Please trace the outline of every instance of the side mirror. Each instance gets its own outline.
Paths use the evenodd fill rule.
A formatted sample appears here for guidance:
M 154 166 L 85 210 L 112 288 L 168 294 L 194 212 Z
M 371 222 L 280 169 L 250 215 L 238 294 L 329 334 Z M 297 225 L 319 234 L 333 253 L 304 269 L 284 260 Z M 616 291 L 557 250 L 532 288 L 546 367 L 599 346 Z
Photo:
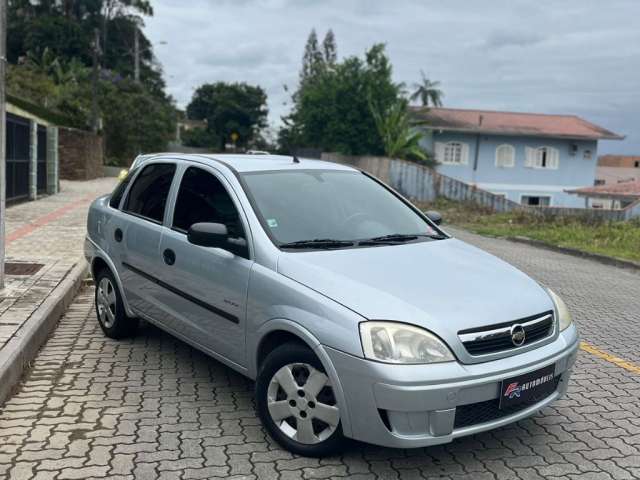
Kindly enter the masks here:
M 435 211 L 427 211 L 423 213 L 435 224 L 439 226 L 442 222 L 442 216 L 439 212 Z
M 228 249 L 228 244 L 229 236 L 227 227 L 223 224 L 217 223 L 195 223 L 188 229 L 187 238 L 190 243 L 201 246 Z
M 198 246 L 218 248 L 225 250 L 234 254 L 248 258 L 248 254 L 247 241 L 243 238 L 235 238 L 231 237 L 226 225 L 218 223 L 207 223 L 203 222 L 194 224 L 190 227 L 187 233 L 187 240 L 191 243 Z

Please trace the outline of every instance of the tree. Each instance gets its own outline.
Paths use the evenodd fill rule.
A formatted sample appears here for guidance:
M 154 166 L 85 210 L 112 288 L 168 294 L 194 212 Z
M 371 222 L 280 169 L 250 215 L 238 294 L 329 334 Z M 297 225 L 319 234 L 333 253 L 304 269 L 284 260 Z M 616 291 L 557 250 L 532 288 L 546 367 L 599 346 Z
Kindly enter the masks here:
M 424 151 L 420 145 L 420 141 L 424 136 L 423 131 L 417 128 L 418 124 L 412 122 L 409 115 L 407 101 L 404 99 L 399 99 L 385 111 L 380 111 L 371 104 L 372 115 L 373 114 L 377 129 L 383 143 L 385 155 L 391 158 L 397 158 L 427 162 L 428 158 Z
M 324 61 L 327 66 L 334 66 L 337 61 L 337 47 L 334 33 L 330 28 L 327 32 L 323 41 L 323 49 Z
M 427 106 L 442 107 L 442 99 L 444 95 L 443 91 L 439 88 L 441 82 L 437 81 L 432 81 L 427 78 L 426 77 L 423 71 L 421 71 L 421 82 L 414 84 L 415 91 L 410 98 L 413 102 L 418 99 L 423 106 Z
M 31 0 L 10 0 L 8 11 L 8 58 L 11 63 L 17 63 L 20 58 L 32 54 L 40 56 L 46 47 L 57 57 L 65 61 L 75 57 L 87 66 L 91 66 L 92 61 L 94 30 L 98 28 L 101 34 L 101 51 L 100 62 L 103 69 L 115 70 L 125 76 L 133 74 L 133 54 L 134 32 L 138 29 L 140 36 L 141 64 L 141 81 L 158 93 L 165 87 L 160 70 L 154 61 L 150 42 L 141 31 L 142 21 L 140 16 L 154 14 L 149 0 L 40 0 L 36 2 Z
M 112 163 L 121 164 L 129 164 L 136 155 L 140 153 L 161 151 L 166 149 L 167 142 L 175 135 L 176 112 L 171 103 L 161 101 L 142 85 L 136 83 L 131 79 L 114 79 L 100 81 L 100 105 L 104 118 L 104 131 L 106 139 L 106 156 Z
M 26 33 L 24 40 L 25 53 L 37 56 L 41 56 L 45 49 L 49 50 L 54 56 L 67 59 L 73 58 L 77 58 L 88 64 L 90 60 L 90 52 L 87 47 L 90 42 L 90 38 L 88 32 L 84 31 L 76 21 L 60 16 L 46 16 L 34 18 Z
M 140 19 L 135 15 L 140 15 L 153 16 L 153 8 L 148 0 L 99 0 L 100 4 L 101 17 L 102 45 L 103 52 L 105 57 L 111 53 L 111 50 L 117 50 L 117 46 L 110 45 L 108 32 L 110 31 L 110 24 L 115 20 L 119 18 L 127 18 L 137 29 Z
M 213 132 L 205 128 L 199 127 L 184 131 L 181 135 L 182 142 L 186 147 L 205 148 L 216 148 L 221 144 L 221 139 Z
M 302 84 L 320 75 L 323 71 L 325 67 L 324 57 L 319 47 L 317 35 L 313 28 L 307 40 L 303 57 L 302 68 L 300 74 L 300 83 Z
M 103 45 L 97 92 L 97 99 L 103 119 L 106 155 L 112 161 L 125 165 L 139 152 L 164 150 L 175 132 L 173 99 L 166 95 L 161 69 L 154 61 L 150 41 L 140 33 L 141 52 L 141 85 L 135 87 L 129 79 L 133 73 L 133 34 L 139 27 L 139 18 L 134 15 L 152 15 L 150 3 L 144 0 L 9 0 L 8 11 L 9 68 L 8 83 L 9 93 L 51 110 L 64 118 L 65 125 L 85 129 L 89 126 L 92 98 L 90 67 L 92 63 L 94 29 L 107 27 L 110 33 L 106 53 Z M 103 30 L 103 43 L 106 34 Z
M 283 119 L 285 124 L 278 136 L 281 150 L 290 151 L 300 148 L 318 148 L 324 150 L 356 155 L 363 154 L 384 154 L 384 147 L 376 127 L 370 104 L 374 104 L 380 111 L 385 111 L 399 98 L 400 86 L 392 82 L 392 70 L 383 44 L 378 44 L 371 47 L 365 54 L 365 60 L 353 56 L 336 63 L 332 69 L 323 69 L 311 80 L 302 81 L 293 97 L 294 104 L 292 113 Z
M 197 89 L 187 109 L 188 118 L 207 121 L 207 128 L 218 140 L 218 145 L 206 145 L 211 147 L 215 147 L 223 151 L 226 143 L 230 142 L 232 132 L 238 135 L 237 146 L 246 147 L 256 136 L 261 128 L 265 127 L 268 110 L 266 104 L 267 97 L 265 92 L 260 86 L 252 86 L 245 83 L 233 83 L 217 82 L 212 84 L 204 84 Z

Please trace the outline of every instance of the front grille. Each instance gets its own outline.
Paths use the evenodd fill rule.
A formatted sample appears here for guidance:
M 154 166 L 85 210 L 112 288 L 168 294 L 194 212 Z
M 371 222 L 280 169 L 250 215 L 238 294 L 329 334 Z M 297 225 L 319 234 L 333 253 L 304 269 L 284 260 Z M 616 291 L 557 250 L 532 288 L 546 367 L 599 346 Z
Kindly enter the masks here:
M 503 409 L 499 409 L 499 398 L 494 399 L 482 402 L 459 406 L 456 409 L 454 424 L 454 429 L 458 429 L 485 423 L 500 419 L 517 413 L 543 400 L 546 397 L 543 395 L 539 397 L 534 397 L 522 403 Z M 554 391 L 556 391 L 561 377 L 557 376 L 554 380 Z
M 554 319 L 553 312 L 549 311 L 541 314 L 505 323 L 479 328 L 460 331 L 458 335 L 467 351 L 472 355 L 481 355 L 499 352 L 528 345 L 543 339 L 552 335 L 554 331 Z M 515 345 L 512 339 L 512 334 L 511 330 L 514 325 L 520 325 L 524 329 L 525 339 L 521 345 Z

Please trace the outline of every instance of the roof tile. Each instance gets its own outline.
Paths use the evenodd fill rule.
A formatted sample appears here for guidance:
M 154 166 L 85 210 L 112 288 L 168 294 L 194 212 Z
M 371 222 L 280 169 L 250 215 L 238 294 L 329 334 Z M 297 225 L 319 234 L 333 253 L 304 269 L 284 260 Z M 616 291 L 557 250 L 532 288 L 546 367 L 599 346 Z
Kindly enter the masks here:
M 623 139 L 623 137 L 574 115 L 560 115 L 472 110 L 461 109 L 412 107 L 415 116 L 430 128 L 451 131 L 458 131 L 478 133 L 488 133 L 504 135 L 523 135 L 580 139 Z
M 640 181 L 630 181 L 628 182 L 624 182 L 612 184 L 608 184 L 590 187 L 585 187 L 569 190 L 565 190 L 569 193 L 577 194 L 583 196 L 615 197 L 636 198 L 640 198 Z

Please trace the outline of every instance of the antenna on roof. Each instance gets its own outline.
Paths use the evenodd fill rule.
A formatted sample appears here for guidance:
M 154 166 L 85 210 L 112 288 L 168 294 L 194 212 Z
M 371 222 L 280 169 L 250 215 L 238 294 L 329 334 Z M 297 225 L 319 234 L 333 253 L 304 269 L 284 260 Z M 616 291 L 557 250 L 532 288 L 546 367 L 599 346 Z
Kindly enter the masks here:
M 300 163 L 300 161 L 296 154 L 294 152 L 293 157 L 293 163 L 297 163 L 296 164 Z

